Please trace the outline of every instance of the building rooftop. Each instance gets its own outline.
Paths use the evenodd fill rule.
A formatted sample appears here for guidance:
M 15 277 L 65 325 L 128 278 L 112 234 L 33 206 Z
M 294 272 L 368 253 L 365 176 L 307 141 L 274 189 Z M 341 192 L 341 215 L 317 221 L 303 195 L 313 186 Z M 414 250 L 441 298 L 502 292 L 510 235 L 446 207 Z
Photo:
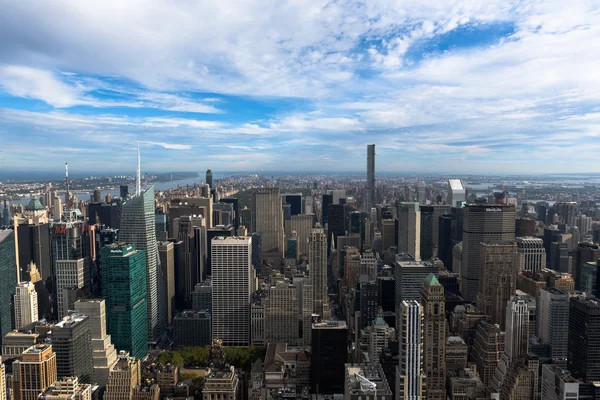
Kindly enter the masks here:
M 315 329 L 347 329 L 346 321 L 328 320 L 326 321 L 318 322 L 312 324 L 312 328 Z
M 45 210 L 44 206 L 42 205 L 38 199 L 34 198 L 32 198 L 25 208 L 25 210 L 30 211 L 38 211 Z
M 433 273 L 430 273 L 425 279 L 425 283 L 426 281 L 429 286 L 441 286 L 441 285 L 438 280 Z

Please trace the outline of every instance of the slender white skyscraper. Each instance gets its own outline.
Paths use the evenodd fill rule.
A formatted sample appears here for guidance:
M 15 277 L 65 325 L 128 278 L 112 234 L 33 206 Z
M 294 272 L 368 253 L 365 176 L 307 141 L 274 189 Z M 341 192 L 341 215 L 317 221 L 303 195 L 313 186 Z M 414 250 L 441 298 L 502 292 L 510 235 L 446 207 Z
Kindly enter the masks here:
M 158 291 L 159 279 L 162 283 L 162 277 L 155 230 L 155 213 L 154 190 L 153 186 L 145 191 L 141 191 L 139 145 L 138 143 L 138 182 L 137 180 L 138 190 L 135 196 L 127 200 L 122 206 L 121 223 L 119 235 L 122 242 L 135 243 L 137 250 L 146 250 L 147 272 L 147 309 L 148 339 L 150 343 L 155 342 L 162 333 L 164 318 L 166 314 Z
M 314 306 L 313 312 L 322 316 L 327 320 L 329 317 L 329 302 L 327 294 L 327 236 L 322 228 L 313 228 L 309 238 L 309 276 L 313 286 Z
M 38 300 L 34 285 L 32 282 L 24 281 L 25 282 L 20 282 L 16 288 L 16 293 L 14 297 L 15 325 L 15 329 L 20 329 L 34 322 L 38 321 Z
M 221 236 L 212 239 L 211 244 L 212 290 L 212 338 L 222 340 L 224 345 L 231 346 L 246 346 L 250 344 L 250 302 L 252 290 L 252 237 L 225 237 Z
M 399 365 L 397 369 L 396 384 L 396 399 L 405 400 L 420 400 L 425 398 L 425 376 L 423 368 L 423 320 L 424 316 L 422 306 L 416 300 L 402 301 L 398 318 L 399 338 L 401 345 L 399 361 Z

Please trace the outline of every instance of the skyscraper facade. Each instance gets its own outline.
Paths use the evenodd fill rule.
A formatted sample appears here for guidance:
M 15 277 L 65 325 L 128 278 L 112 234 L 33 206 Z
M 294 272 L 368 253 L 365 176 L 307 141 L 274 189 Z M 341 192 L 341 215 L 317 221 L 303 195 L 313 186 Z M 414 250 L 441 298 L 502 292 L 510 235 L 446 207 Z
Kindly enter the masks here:
M 262 188 L 254 192 L 252 200 L 252 232 L 257 232 L 261 233 L 262 239 L 262 249 L 263 253 L 279 253 L 283 258 L 284 244 L 284 229 L 282 205 L 282 200 L 279 188 Z
M 0 400 L 6 400 L 7 398 L 7 386 L 6 381 L 5 366 L 2 362 L 2 358 L 0 355 Z
M 147 303 L 146 294 L 147 286 L 146 281 L 147 275 L 145 250 L 137 250 L 135 245 L 121 243 L 105 246 L 102 250 L 102 281 L 103 296 L 106 302 L 108 321 L 108 332 L 112 337 L 115 347 L 120 350 L 126 350 L 135 356 L 142 357 L 146 355 L 148 347 Z
M 206 174 L 206 184 L 210 186 L 212 189 L 213 185 L 213 174 L 211 169 L 207 169 Z
M 344 365 L 348 360 L 348 327 L 344 321 L 325 321 L 312 324 L 312 346 L 311 369 L 311 393 L 327 394 L 342 393 L 344 385 L 344 376 L 345 372 Z
M 310 278 L 312 282 L 314 293 L 314 307 L 313 312 L 327 318 L 329 313 L 329 299 L 327 293 L 327 238 L 322 228 L 314 228 L 311 233 L 309 239 L 309 264 Z
M 423 309 L 419 302 L 413 300 L 411 301 L 403 301 L 400 306 L 398 327 L 400 327 L 399 334 L 400 350 L 399 365 L 397 370 L 396 383 L 396 398 L 403 400 L 418 400 L 425 399 L 426 391 L 426 378 L 424 374 L 423 345 Z
M 14 297 L 14 303 L 15 329 L 19 329 L 38 320 L 38 299 L 34 284 L 31 282 L 28 281 L 24 282 L 20 282 L 16 288 L 16 293 Z
M 569 305 L 570 297 L 568 293 L 556 288 L 540 288 L 537 296 L 536 315 L 537 335 L 543 343 L 550 345 L 551 356 L 553 363 L 565 367 L 568 353 L 569 315 Z
M 475 302 L 479 288 L 480 263 L 481 243 L 501 244 L 514 239 L 515 223 L 515 208 L 511 205 L 487 204 L 468 204 L 464 210 L 463 235 L 463 247 L 461 269 L 462 286 L 461 292 L 465 301 Z
M 375 204 L 375 144 L 367 145 L 367 195 L 365 211 L 369 212 Z
M 159 266 L 159 261 L 155 227 L 154 187 L 152 187 L 131 198 L 122 205 L 120 240 L 135 245 L 138 251 L 145 250 L 146 262 L 145 268 L 146 272 L 146 290 L 147 324 L 148 342 L 154 342 L 162 332 L 161 319 L 165 315 L 158 305 L 163 303 L 158 294 L 159 273 L 162 278 L 162 272 Z M 139 353 L 132 352 L 133 356 L 139 357 Z
M 211 254 L 212 260 L 212 303 L 213 310 L 212 321 L 212 334 L 214 339 L 222 340 L 223 344 L 229 346 L 246 346 L 250 344 L 250 302 L 252 290 L 252 237 L 216 237 L 211 240 L 212 250 Z
M 13 400 L 38 400 L 38 396 L 57 381 L 57 366 L 56 355 L 51 344 L 39 344 L 29 348 L 23 352 L 19 360 L 13 361 Z
M 448 198 L 446 203 L 453 207 L 462 207 L 462 203 L 466 201 L 466 191 L 462 181 L 459 179 L 448 179 Z
M 445 304 L 444 287 L 440 284 L 435 275 L 431 273 L 424 281 L 421 291 L 421 303 L 424 315 L 424 327 L 423 332 L 424 370 L 426 375 L 427 391 L 427 399 L 432 400 L 446 400 L 446 375 L 445 352 L 447 325 L 445 310 Z
M 18 276 L 15 247 L 14 234 L 12 230 L 0 230 L 0 276 L 3 276 L 0 280 L 0 345 L 4 337 L 12 329 L 12 313 L 13 297 L 18 280 Z
M 569 319 L 568 352 L 568 369 L 575 377 L 581 379 L 586 383 L 590 383 L 600 381 L 600 301 L 597 297 L 582 295 L 572 296 L 570 300 Z
M 420 251 L 421 229 L 421 216 L 419 206 L 419 204 L 415 202 L 404 202 L 399 205 L 397 212 L 398 216 L 398 252 L 409 254 L 417 260 L 421 259 Z
M 141 369 L 140 360 L 134 357 L 130 357 L 128 353 L 124 351 L 121 351 L 118 356 L 118 360 L 116 365 L 110 372 L 110 374 L 104 395 L 104 400 L 118 400 L 133 399 L 133 390 L 136 385 L 140 384 L 141 380 Z
M 533 237 L 517 237 L 516 239 L 519 269 L 522 271 L 530 271 L 534 273 L 546 267 L 546 252 L 541 238 Z
M 52 341 L 52 346 L 56 356 L 57 373 L 58 377 L 77 377 L 81 383 L 93 383 L 93 366 L 91 340 L 91 331 L 90 318 L 82 314 L 72 314 L 63 319 L 53 327 L 51 335 Z

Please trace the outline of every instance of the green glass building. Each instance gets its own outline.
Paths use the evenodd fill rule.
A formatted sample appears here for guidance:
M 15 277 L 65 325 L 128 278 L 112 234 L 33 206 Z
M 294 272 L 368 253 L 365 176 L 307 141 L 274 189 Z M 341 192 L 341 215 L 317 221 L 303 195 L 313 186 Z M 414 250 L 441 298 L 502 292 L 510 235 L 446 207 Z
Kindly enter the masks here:
M 17 268 L 16 263 L 15 240 L 13 230 L 0 230 L 0 275 L 3 279 L 0 279 L 0 346 L 4 337 L 12 328 L 12 315 L 13 297 L 15 293 L 15 288 L 17 284 Z
M 136 250 L 135 244 L 116 243 L 103 247 L 101 254 L 101 268 L 103 295 L 106 302 L 107 318 L 108 325 L 107 330 L 112 337 L 112 342 L 118 350 L 128 351 L 133 356 L 140 359 L 147 355 L 148 345 L 147 302 L 146 273 L 146 250 Z

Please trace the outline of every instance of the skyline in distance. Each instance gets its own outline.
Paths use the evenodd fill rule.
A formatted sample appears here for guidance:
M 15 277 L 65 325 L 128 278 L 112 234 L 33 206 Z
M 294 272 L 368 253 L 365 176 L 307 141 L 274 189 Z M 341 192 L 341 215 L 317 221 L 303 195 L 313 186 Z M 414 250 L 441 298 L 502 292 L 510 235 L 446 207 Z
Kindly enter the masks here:
M 334 3 L 319 1 L 305 5 L 285 2 L 274 8 L 268 2 L 176 4 L 161 1 L 142 8 L 121 2 L 45 4 L 10 3 L 0 17 L 0 35 L 9 39 L 0 46 L 0 171 L 60 171 L 66 157 L 73 171 L 84 173 L 134 171 L 136 142 L 140 140 L 144 171 L 160 172 L 197 170 L 244 171 L 363 172 L 367 144 L 377 144 L 377 172 L 504 174 L 600 172 L 594 156 L 600 147 L 600 81 L 597 77 L 600 54 L 590 50 L 600 43 L 600 7 L 590 2 L 573 3 L 524 1 L 460 2 L 410 2 L 399 5 L 384 1 L 361 3 L 348 0 Z

